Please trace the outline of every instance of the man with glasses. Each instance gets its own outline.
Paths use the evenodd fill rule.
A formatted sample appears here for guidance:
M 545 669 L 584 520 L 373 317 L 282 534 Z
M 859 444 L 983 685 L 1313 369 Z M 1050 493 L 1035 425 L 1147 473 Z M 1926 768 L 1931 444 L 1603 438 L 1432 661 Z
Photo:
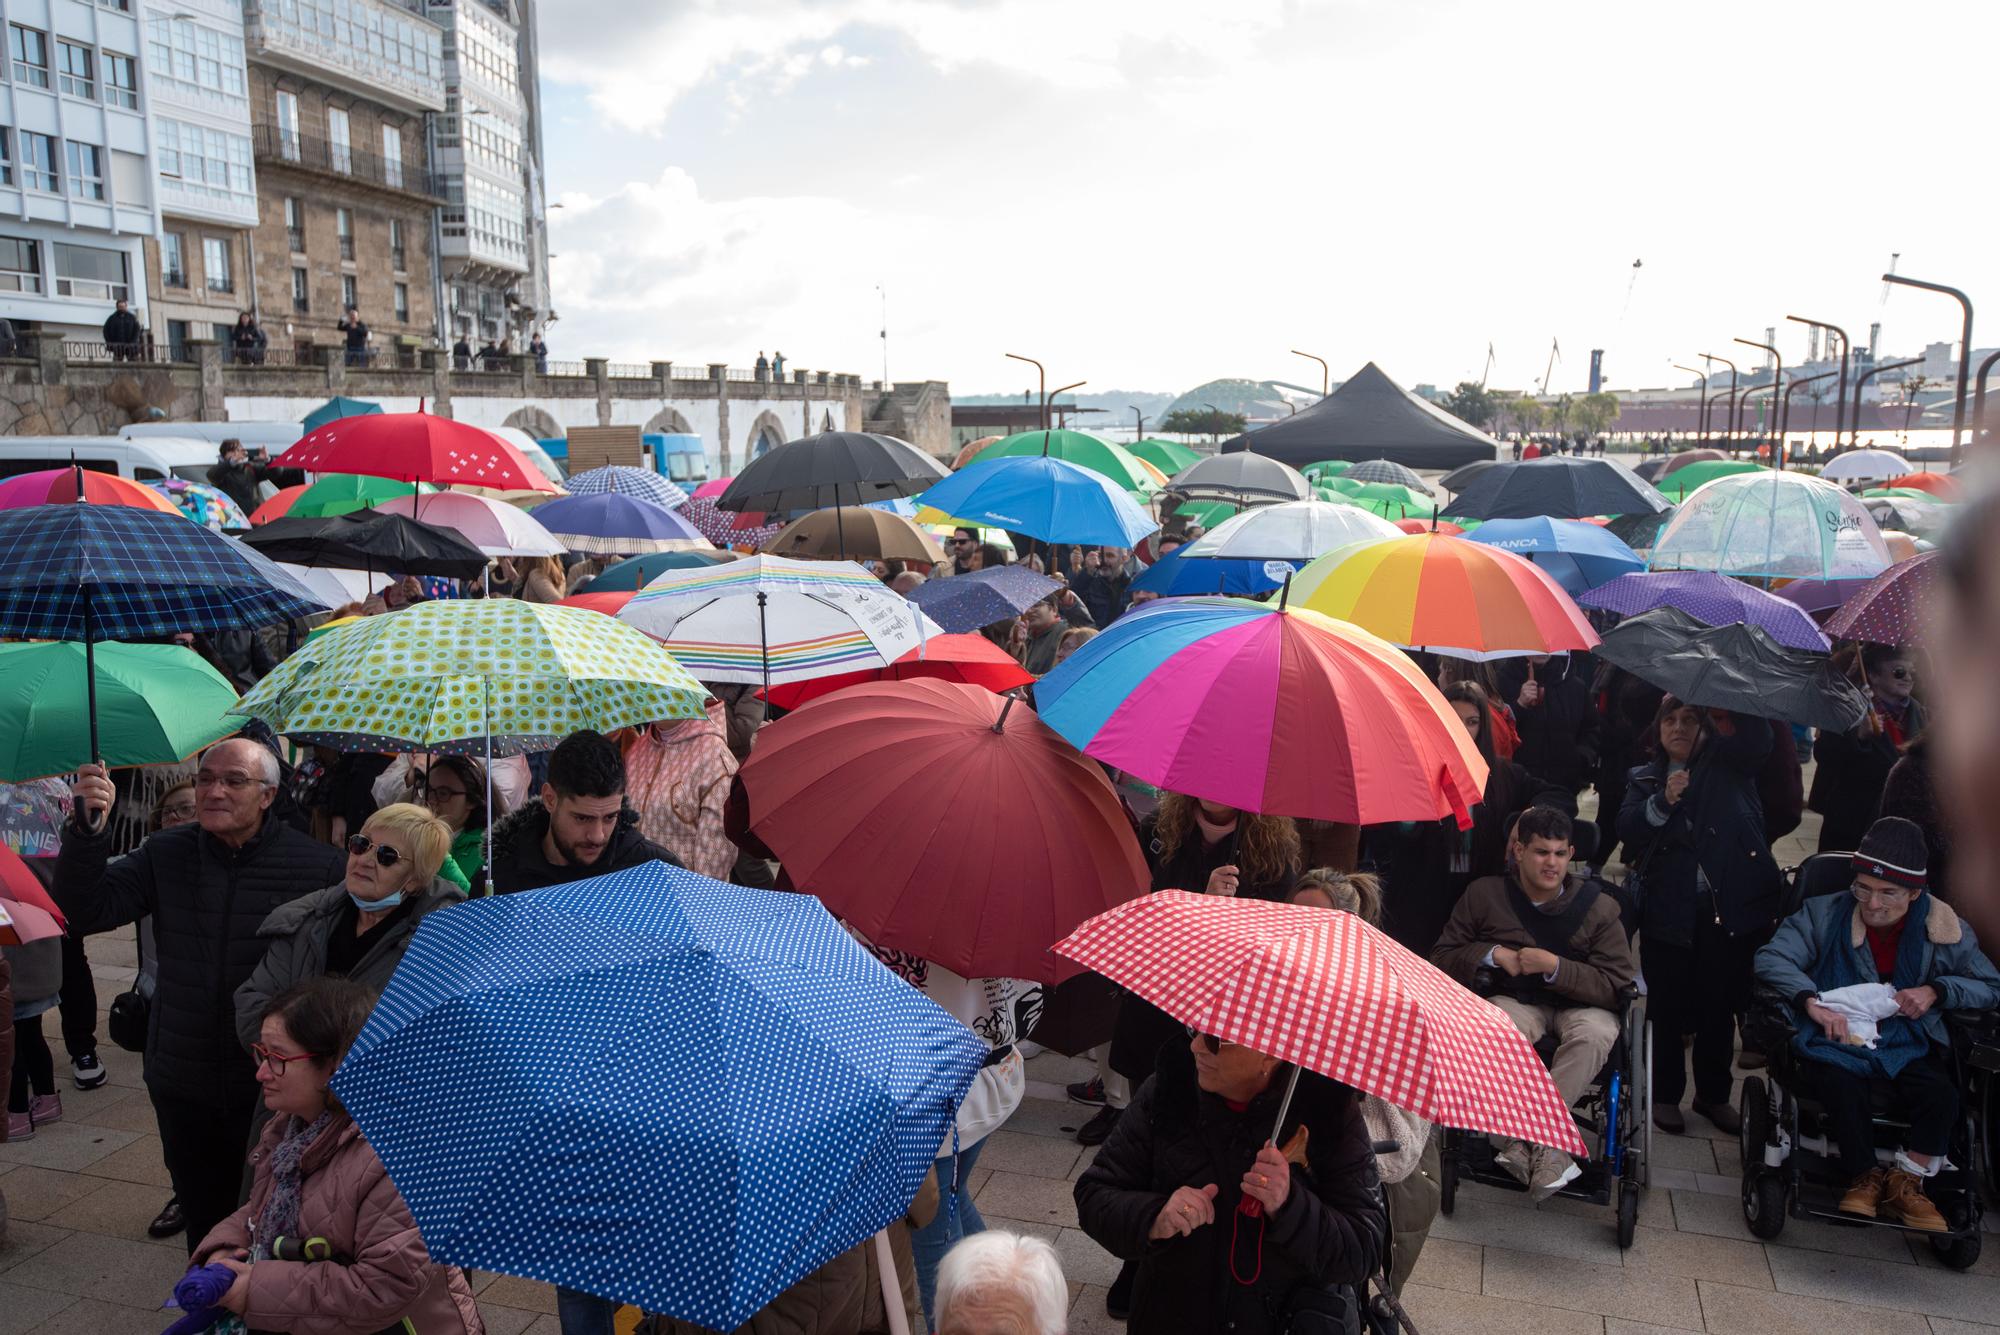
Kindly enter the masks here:
M 159 1128 L 164 1161 L 183 1212 L 189 1248 L 237 1206 L 252 1114 L 259 1096 L 254 1067 L 229 1024 L 235 990 L 248 978 L 266 950 L 257 928 L 279 905 L 342 880 L 344 857 L 270 814 L 281 775 L 276 754 L 255 741 L 235 737 L 212 746 L 202 755 L 194 787 L 195 822 L 158 831 L 130 854 L 111 861 L 107 824 L 117 794 L 103 766 L 85 765 L 72 789 L 74 809 L 57 858 L 54 892 L 75 934 L 102 933 L 153 915 L 158 971 L 145 1053 L 144 1074 Z
M 1809 806 L 1823 816 L 1819 851 L 1852 850 L 1877 812 L 1887 777 L 1906 745 L 1923 733 L 1929 719 L 1921 701 L 1914 698 L 1916 672 L 1908 649 L 1866 644 L 1859 659 L 1872 709 L 1857 728 L 1848 734 L 1821 732 L 1815 747 L 1817 765 Z
M 1940 1170 L 1960 1113 L 1959 1093 L 1943 1051 L 1949 1040 L 1940 1014 L 1946 1010 L 1984 1010 L 2000 1005 L 2000 975 L 1980 950 L 1971 929 L 1950 907 L 1927 892 L 1927 847 L 1920 828 L 1905 819 L 1884 816 L 1869 829 L 1853 858 L 1852 894 L 1814 897 L 1782 924 L 1756 957 L 1758 983 L 1785 996 L 1799 1013 L 1793 1045 L 1803 1058 L 1798 1073 L 1805 1091 L 1824 1105 L 1847 1188 L 1840 1211 L 1869 1218 L 1885 1217 L 1921 1231 L 1946 1232 L 1946 1222 L 1921 1185 Z M 1887 1167 L 1878 1163 L 1872 1116 L 1873 1095 L 1885 1087 L 1908 1119 L 1909 1131 Z M 1866 998 L 1846 990 L 1867 984 L 1887 984 L 1895 1010 L 1880 1018 L 1874 1045 L 1859 1043 L 1849 1030 Z

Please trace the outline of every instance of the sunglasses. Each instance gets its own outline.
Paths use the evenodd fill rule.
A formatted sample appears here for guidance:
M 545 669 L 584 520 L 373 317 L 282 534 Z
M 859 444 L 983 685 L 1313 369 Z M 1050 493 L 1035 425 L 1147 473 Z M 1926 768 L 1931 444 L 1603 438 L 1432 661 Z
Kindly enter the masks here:
M 1225 1047 L 1234 1047 L 1238 1045 L 1214 1035 L 1201 1033 L 1195 1026 L 1184 1026 L 1185 1032 L 1191 1040 L 1199 1039 L 1211 1055 L 1218 1054 Z
M 347 838 L 346 847 L 350 853 L 357 856 L 365 855 L 373 848 L 376 862 L 383 868 L 393 867 L 403 859 L 404 855 L 395 848 L 385 845 L 378 845 L 365 834 L 357 833 Z
M 251 1050 L 259 1066 L 268 1065 L 281 1079 L 292 1062 L 309 1059 L 319 1059 L 323 1054 L 306 1053 L 286 1054 L 277 1052 L 260 1044 L 253 1044 Z
M 956 537 L 950 540 L 952 546 L 966 546 L 972 544 L 972 540 L 968 538 L 960 538 Z
M 1915 676 L 1914 670 L 1907 667 L 1899 666 L 1889 670 L 1888 675 L 1893 679 L 1899 681 L 1913 680 Z

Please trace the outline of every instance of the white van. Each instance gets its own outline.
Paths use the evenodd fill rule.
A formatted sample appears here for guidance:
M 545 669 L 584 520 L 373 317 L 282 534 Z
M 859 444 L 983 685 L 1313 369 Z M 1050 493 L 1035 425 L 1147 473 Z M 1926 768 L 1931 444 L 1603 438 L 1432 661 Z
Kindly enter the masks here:
M 199 439 L 218 445 L 224 439 L 239 439 L 248 449 L 265 448 L 274 457 L 300 440 L 305 433 L 299 422 L 254 421 L 216 422 L 207 421 L 170 422 L 135 423 L 122 427 L 118 433 L 121 438 L 136 440 L 164 438 Z
M 180 437 L 150 437 L 139 439 L 105 436 L 0 436 L 0 478 L 70 466 L 72 459 L 87 470 L 114 474 L 140 482 L 174 477 L 205 483 L 208 469 L 219 460 L 218 445 L 205 439 Z

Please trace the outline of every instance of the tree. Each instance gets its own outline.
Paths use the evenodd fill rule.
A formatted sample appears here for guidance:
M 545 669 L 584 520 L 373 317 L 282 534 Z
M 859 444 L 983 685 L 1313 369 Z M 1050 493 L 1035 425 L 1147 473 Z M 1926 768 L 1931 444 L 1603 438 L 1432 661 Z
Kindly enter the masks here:
M 1570 416 L 1579 429 L 1590 435 L 1600 434 L 1611 426 L 1620 416 L 1621 406 L 1616 395 L 1608 392 L 1600 391 L 1585 396 L 1571 405 Z
M 1497 416 L 1501 406 L 1494 395 L 1481 384 L 1463 380 L 1440 402 L 1443 408 L 1472 427 L 1483 429 Z
M 1566 392 L 1557 396 L 1555 400 L 1548 408 L 1548 414 L 1551 424 L 1559 434 L 1565 433 L 1574 416 L 1576 401 L 1572 394 Z
M 1241 414 L 1207 410 L 1177 409 L 1167 414 L 1159 424 L 1159 429 L 1166 433 L 1187 435 L 1232 436 L 1243 433 L 1247 425 L 1246 418 Z
M 1516 432 L 1531 432 L 1542 423 L 1545 415 L 1543 405 L 1532 396 L 1523 394 L 1505 405 L 1505 413 L 1512 419 Z

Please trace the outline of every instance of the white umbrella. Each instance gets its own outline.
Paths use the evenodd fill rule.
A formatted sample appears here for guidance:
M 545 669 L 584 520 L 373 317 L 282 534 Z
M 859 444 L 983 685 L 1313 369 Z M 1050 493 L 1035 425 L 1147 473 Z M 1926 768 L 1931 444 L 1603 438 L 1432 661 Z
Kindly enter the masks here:
M 295 578 L 331 609 L 362 601 L 397 581 L 384 573 L 296 565 L 291 563 L 277 563 L 280 568 Z
M 1893 451 L 1877 449 L 1864 449 L 1841 454 L 1828 462 L 1821 471 L 1820 476 L 1827 480 L 1841 483 L 1885 480 L 1910 474 L 1919 471 L 1907 459 Z
M 1310 561 L 1338 547 L 1406 536 L 1390 522 L 1355 506 L 1316 501 L 1298 501 L 1249 509 L 1223 522 L 1181 550 L 1183 557 L 1193 559 L 1208 557 L 1261 560 Z
M 379 511 L 399 514 L 454 531 L 488 556 L 560 556 L 567 548 L 527 511 L 494 499 L 453 491 L 413 496 L 401 496 L 374 507 Z

